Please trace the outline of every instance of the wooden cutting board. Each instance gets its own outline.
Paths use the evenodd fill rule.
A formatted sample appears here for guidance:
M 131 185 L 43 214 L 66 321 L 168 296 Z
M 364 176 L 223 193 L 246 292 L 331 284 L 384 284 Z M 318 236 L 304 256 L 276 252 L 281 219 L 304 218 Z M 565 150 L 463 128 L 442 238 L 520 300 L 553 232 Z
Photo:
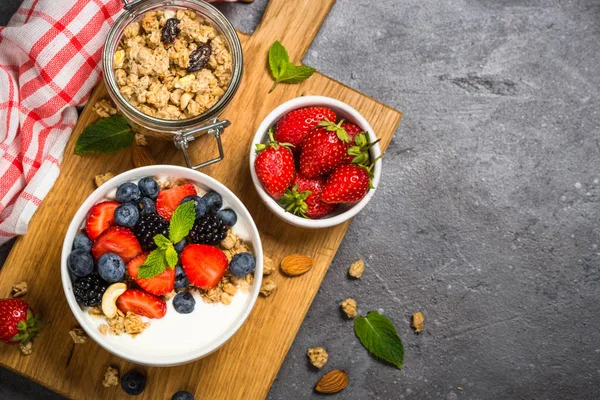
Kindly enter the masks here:
M 130 149 L 111 155 L 74 156 L 73 145 L 83 128 L 98 119 L 91 106 L 107 95 L 103 84 L 96 89 L 81 116 L 67 147 L 58 180 L 33 217 L 26 235 L 18 239 L 0 274 L 0 296 L 7 297 L 14 282 L 26 281 L 30 284 L 27 300 L 48 325 L 34 344 L 34 353 L 28 356 L 22 355 L 17 346 L 0 345 L 1 364 L 70 398 L 87 399 L 114 399 L 127 397 L 119 387 L 105 388 L 100 384 L 108 364 L 119 366 L 121 373 L 136 368 L 148 373 L 148 386 L 139 399 L 168 399 L 177 390 L 190 390 L 199 399 L 260 399 L 265 398 L 350 223 L 323 230 L 303 230 L 280 221 L 262 204 L 251 182 L 247 154 L 255 129 L 270 111 L 283 102 L 306 93 L 330 96 L 350 104 L 365 116 L 381 139 L 382 150 L 387 147 L 401 119 L 401 113 L 318 73 L 300 85 L 280 85 L 270 94 L 266 94 L 273 83 L 266 66 L 268 48 L 277 39 L 287 47 L 292 62 L 301 60 L 335 0 L 270 0 L 262 21 L 252 36 L 240 34 L 244 53 L 245 69 L 241 87 L 223 116 L 233 122 L 223 135 L 225 160 L 202 171 L 224 183 L 246 204 L 259 228 L 265 251 L 277 265 L 286 254 L 301 253 L 316 257 L 315 267 L 305 275 L 293 279 L 274 273 L 278 289 L 271 297 L 259 299 L 247 321 L 233 338 L 218 351 L 203 360 L 177 367 L 151 368 L 134 366 L 110 354 L 91 341 L 82 345 L 74 345 L 68 333 L 77 324 L 65 300 L 60 279 L 60 252 L 64 235 L 72 217 L 85 198 L 94 190 L 93 176 L 109 171 L 119 173 L 133 168 Z M 151 151 L 158 163 L 184 165 L 182 154 L 169 142 L 153 142 Z M 192 160 L 208 159 L 217 153 L 213 137 L 203 137 L 190 144 Z M 313 391 L 307 384 L 306 392 Z

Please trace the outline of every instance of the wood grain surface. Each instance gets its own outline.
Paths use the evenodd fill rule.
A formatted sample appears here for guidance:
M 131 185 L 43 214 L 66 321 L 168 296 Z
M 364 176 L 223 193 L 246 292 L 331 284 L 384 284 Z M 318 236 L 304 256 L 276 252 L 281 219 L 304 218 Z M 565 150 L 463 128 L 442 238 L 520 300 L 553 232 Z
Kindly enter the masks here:
M 95 175 L 110 171 L 116 174 L 133 168 L 130 149 L 115 154 L 76 156 L 72 154 L 75 141 L 82 129 L 97 119 L 91 105 L 107 95 L 104 85 L 99 85 L 82 114 L 67 147 L 58 180 L 32 219 L 28 234 L 18 239 L 1 271 L 0 296 L 7 297 L 12 284 L 24 280 L 30 284 L 27 299 L 43 320 L 50 322 L 35 342 L 33 355 L 23 356 L 17 346 L 0 345 L 0 363 L 70 398 L 85 399 L 107 399 L 128 398 L 119 387 L 104 388 L 101 384 L 107 365 L 115 365 L 123 372 L 135 368 L 148 373 L 148 386 L 139 399 L 167 399 L 179 389 L 194 392 L 197 399 L 260 399 L 265 398 L 345 233 L 349 223 L 323 230 L 306 230 L 288 225 L 275 217 L 261 202 L 251 182 L 247 154 L 255 129 L 270 111 L 283 102 L 306 93 L 334 97 L 354 107 L 366 117 L 381 140 L 382 150 L 387 147 L 401 119 L 400 113 L 318 73 L 300 85 L 281 84 L 270 94 L 266 94 L 273 82 L 266 67 L 266 55 L 273 40 L 280 40 L 288 50 L 292 61 L 300 62 L 335 0 L 271 0 L 260 25 L 252 36 L 241 35 L 244 53 L 245 70 L 241 88 L 223 116 L 233 122 L 223 135 L 226 160 L 202 170 L 228 186 L 247 206 L 258 226 L 266 253 L 277 264 L 286 255 L 294 253 L 308 254 L 316 259 L 315 267 L 301 277 L 287 278 L 276 272 L 273 277 L 279 288 L 268 298 L 259 298 L 248 320 L 229 342 L 207 358 L 180 367 L 154 368 L 135 366 L 112 355 L 92 342 L 81 345 L 74 345 L 68 333 L 77 324 L 65 300 L 60 280 L 60 252 L 64 235 L 72 217 L 85 198 L 95 189 L 93 179 Z M 153 141 L 150 149 L 157 163 L 183 165 L 183 157 L 171 142 Z M 213 137 L 202 137 L 191 143 L 190 150 L 193 160 L 208 159 L 217 153 Z

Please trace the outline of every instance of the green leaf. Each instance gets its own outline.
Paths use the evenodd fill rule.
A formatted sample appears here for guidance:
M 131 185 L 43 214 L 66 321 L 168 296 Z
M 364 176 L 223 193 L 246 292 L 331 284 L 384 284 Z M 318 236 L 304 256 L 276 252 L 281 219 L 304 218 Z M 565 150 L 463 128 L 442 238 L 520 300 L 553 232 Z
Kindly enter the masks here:
M 165 249 L 170 245 L 172 244 L 170 240 L 163 235 L 159 233 L 160 234 L 155 235 L 153 239 L 158 248 Z
M 276 81 L 282 74 L 281 68 L 285 68 L 285 63 L 289 62 L 289 57 L 287 52 L 285 48 L 279 41 L 275 41 L 272 45 L 269 50 L 268 57 L 269 64 L 271 71 L 271 73 Z
M 174 212 L 171 219 L 169 229 L 169 237 L 172 243 L 177 243 L 186 237 L 194 225 L 195 217 L 195 208 L 194 201 L 188 201 L 178 206 Z
M 138 271 L 138 278 L 152 278 L 160 274 L 165 271 L 168 265 L 165 255 L 165 250 L 159 248 L 152 251 L 148 256 L 146 260 L 143 265 L 141 265 Z
M 294 84 L 299 83 L 309 78 L 316 71 L 314 68 L 302 65 L 296 66 L 292 63 L 288 63 L 285 68 L 284 72 L 279 78 L 279 82 Z
M 375 311 L 371 311 L 364 317 L 357 317 L 354 321 L 354 330 L 362 345 L 372 354 L 396 366 L 397 368 L 402 369 L 404 356 L 404 351 L 402 342 L 392 322 L 385 316 Z
M 166 249 L 165 254 L 167 263 L 171 269 L 174 269 L 176 265 L 178 262 L 178 255 L 172 243 Z
M 74 153 L 78 155 L 89 153 L 107 153 L 114 152 L 129 147 L 134 141 L 135 135 L 126 119 L 121 115 L 117 115 L 102 119 L 93 124 L 86 127 L 77 140 L 75 147 Z

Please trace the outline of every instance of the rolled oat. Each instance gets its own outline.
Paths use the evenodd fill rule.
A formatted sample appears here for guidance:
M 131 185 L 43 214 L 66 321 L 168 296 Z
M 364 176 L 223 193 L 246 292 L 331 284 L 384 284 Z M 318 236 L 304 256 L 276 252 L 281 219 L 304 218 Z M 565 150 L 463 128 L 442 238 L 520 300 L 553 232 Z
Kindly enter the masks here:
M 272 274 L 275 270 L 275 267 L 273 262 L 272 259 L 266 256 L 263 257 L 264 261 L 263 270 L 263 275 L 268 275 Z

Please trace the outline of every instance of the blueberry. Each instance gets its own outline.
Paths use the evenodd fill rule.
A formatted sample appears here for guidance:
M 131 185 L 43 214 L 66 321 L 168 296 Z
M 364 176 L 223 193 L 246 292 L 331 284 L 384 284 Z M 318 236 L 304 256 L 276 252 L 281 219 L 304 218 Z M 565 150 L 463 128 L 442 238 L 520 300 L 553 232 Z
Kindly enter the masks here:
M 138 395 L 144 391 L 146 384 L 146 376 L 139 372 L 135 371 L 130 371 L 122 376 L 121 381 L 121 387 L 126 394 L 131 395 Z
M 189 314 L 194 310 L 195 304 L 195 300 L 193 296 L 188 292 L 183 291 L 178 293 L 173 299 L 173 305 L 175 309 L 178 313 L 185 314 Z
M 92 273 L 94 264 L 93 258 L 89 252 L 82 249 L 74 249 L 69 255 L 67 261 L 67 265 L 70 272 L 74 275 L 78 277 L 84 277 L 89 275 Z
M 114 213 L 114 217 L 116 224 L 122 226 L 126 227 L 131 228 L 136 224 L 139 218 L 139 211 L 136 205 L 132 203 L 125 203 L 120 205 L 115 209 Z
M 159 193 L 160 189 L 158 183 L 153 178 L 149 177 L 144 177 L 138 181 L 138 186 L 140 191 L 142 195 L 148 197 L 152 199 L 156 199 Z
M 222 221 L 225 226 L 231 227 L 235 225 L 237 221 L 237 216 L 235 212 L 233 210 L 229 209 L 218 210 L 217 214 Z
M 78 249 L 83 250 L 87 252 L 90 252 L 92 248 L 93 242 L 84 234 L 77 234 L 74 239 L 73 244 L 72 250 L 76 250 Z
M 171 400 L 194 400 L 194 396 L 189 392 L 185 391 L 177 391 L 171 398 Z
M 151 214 L 156 213 L 156 206 L 154 202 L 151 198 L 147 197 L 141 197 L 138 203 L 138 207 L 140 210 L 141 214 Z
M 222 206 L 223 202 L 222 198 L 220 194 L 214 191 L 209 191 L 202 197 L 205 201 L 208 208 L 208 211 L 215 212 L 219 210 Z
M 186 244 L 186 240 L 184 239 L 181 240 L 181 241 L 175 244 L 174 243 L 174 247 L 178 254 L 182 254 L 181 253 Z
M 123 281 L 124 276 L 125 266 L 123 260 L 117 255 L 113 253 L 104 253 L 98 260 L 98 272 L 101 278 L 110 283 Z
M 207 210 L 207 205 L 204 199 L 198 196 L 191 195 L 183 198 L 180 203 L 181 204 L 185 203 L 189 201 L 194 201 L 195 210 L 196 214 L 196 219 L 198 219 L 203 216 L 204 216 Z
M 138 187 L 135 183 L 131 182 L 126 182 L 118 186 L 116 193 L 116 200 L 121 203 L 125 203 L 135 201 L 139 199 L 140 195 L 140 191 Z
M 253 255 L 247 252 L 239 253 L 234 255 L 229 265 L 229 270 L 231 274 L 237 277 L 244 277 L 255 269 L 256 263 L 255 259 Z
M 189 279 L 188 279 L 182 266 L 180 265 L 176 265 L 176 267 L 175 271 L 176 271 L 174 288 L 177 289 L 188 287 L 190 284 Z

